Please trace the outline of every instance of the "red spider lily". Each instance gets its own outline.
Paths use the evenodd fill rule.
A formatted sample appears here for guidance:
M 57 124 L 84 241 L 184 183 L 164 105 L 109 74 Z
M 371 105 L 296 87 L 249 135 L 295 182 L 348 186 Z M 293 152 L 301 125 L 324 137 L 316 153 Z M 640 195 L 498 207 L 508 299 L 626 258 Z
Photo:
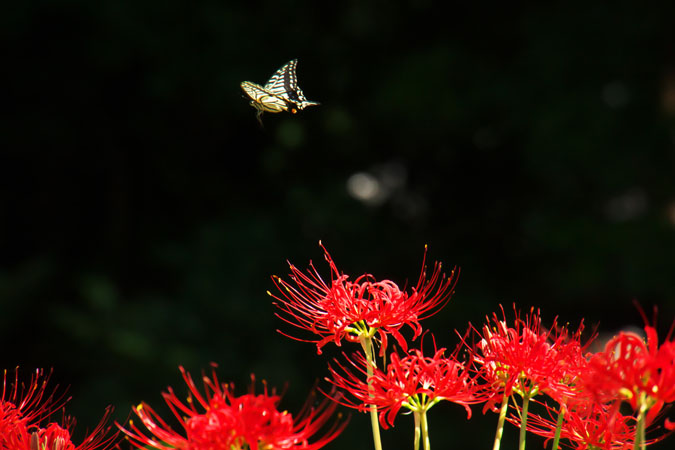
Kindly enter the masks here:
M 110 427 L 105 425 L 112 412 L 112 408 L 108 407 L 100 423 L 85 438 L 81 444 L 75 445 L 71 438 L 71 431 L 75 423 L 74 419 L 67 417 L 62 424 L 50 423 L 44 428 L 36 426 L 24 426 L 24 424 L 16 428 L 10 439 L 11 444 L 9 448 L 13 450 L 99 450 L 110 449 L 114 447 L 117 434 L 109 434 Z
M 358 370 L 356 374 L 336 361 L 342 373 L 329 366 L 333 379 L 326 379 L 336 386 L 348 392 L 356 398 L 357 402 L 341 401 L 344 405 L 363 411 L 368 410 L 371 405 L 377 406 L 380 422 L 384 429 L 393 424 L 396 416 L 402 407 L 414 412 L 424 412 L 440 401 L 444 400 L 463 405 L 470 419 L 471 411 L 468 405 L 484 401 L 478 387 L 470 377 L 465 365 L 456 359 L 456 352 L 449 357 L 444 357 L 445 348 L 435 350 L 434 356 L 425 356 L 421 350 L 414 349 L 402 358 L 394 352 L 385 371 L 373 367 L 373 375 L 368 379 L 368 361 L 360 354 L 355 354 L 353 360 L 348 359 L 349 363 Z
M 306 274 L 290 264 L 292 285 L 276 276 L 272 278 L 281 293 L 280 297 L 267 292 L 278 301 L 274 303 L 280 310 L 276 315 L 287 323 L 320 336 L 319 340 L 294 339 L 306 342 L 315 342 L 319 355 L 323 346 L 332 340 L 339 347 L 342 339 L 353 342 L 359 342 L 360 337 L 371 337 L 377 332 L 381 345 L 380 354 L 385 355 L 388 334 L 392 335 L 403 349 L 407 349 L 407 343 L 399 331 L 405 324 L 413 330 L 413 340 L 423 333 L 419 321 L 436 313 L 449 301 L 456 281 L 453 270 L 449 277 L 441 273 L 441 263 L 435 263 L 431 277 L 427 279 L 424 265 L 417 284 L 409 295 L 390 280 L 376 281 L 371 274 L 361 275 L 352 282 L 348 280 L 348 276 L 339 272 L 330 255 L 322 245 L 324 256 L 331 269 L 331 282 L 327 285 L 311 262 Z
M 46 418 L 68 401 L 62 397 L 55 398 L 54 392 L 47 394 L 47 384 L 51 374 L 45 374 L 42 369 L 37 369 L 31 376 L 27 385 L 19 381 L 17 368 L 12 384 L 8 385 L 7 370 L 4 371 L 3 382 L 3 390 L 0 399 L 0 425 L 7 427 L 18 421 L 30 424 L 37 423 Z M 1 432 L 0 438 L 6 434 Z
M 654 327 L 645 325 L 646 342 L 640 335 L 629 332 L 622 332 L 608 341 L 603 351 L 593 355 L 589 363 L 589 369 L 583 378 L 587 389 L 594 394 L 599 401 L 621 400 L 628 402 L 635 411 L 641 408 L 649 409 L 646 418 L 646 424 L 651 423 L 661 411 L 664 405 L 675 401 L 675 342 L 668 340 L 659 346 L 657 333 Z
M 628 450 L 633 448 L 636 435 L 637 425 L 635 417 L 621 414 L 618 408 L 618 404 L 606 405 L 594 402 L 585 403 L 581 402 L 565 412 L 560 434 L 560 439 L 566 441 L 567 447 L 579 450 L 594 449 L 602 449 L 606 450 L 623 449 Z M 549 440 L 554 438 L 556 432 L 558 411 L 546 404 L 548 418 L 541 415 L 531 414 L 528 419 L 527 426 L 527 431 L 545 437 Z M 516 425 L 520 426 L 520 417 L 512 416 L 509 420 Z M 652 444 L 663 437 L 648 440 L 645 444 Z
M 576 380 L 585 363 L 580 342 L 581 325 L 578 332 L 571 337 L 565 328 L 557 330 L 556 321 L 548 331 L 541 326 L 540 314 L 532 309 L 525 320 L 521 319 L 517 310 L 513 328 L 508 325 L 502 308 L 503 321 L 493 314 L 492 329 L 488 323 L 484 326 L 480 341 L 471 348 L 474 359 L 480 366 L 479 374 L 486 381 L 493 394 L 484 409 L 492 408 L 506 396 L 510 396 L 514 390 L 521 394 L 531 397 L 542 391 L 557 400 L 574 397 L 580 393 L 576 385 Z
M 199 391 L 190 374 L 180 367 L 181 372 L 189 390 L 187 402 L 183 403 L 170 388 L 162 395 L 185 432 L 181 433 L 175 431 L 147 404 L 143 403 L 133 409 L 147 430 L 143 431 L 130 421 L 128 430 L 117 424 L 137 448 L 148 447 L 163 450 L 181 449 L 190 450 L 237 450 L 247 448 L 253 450 L 281 450 L 292 449 L 315 450 L 324 446 L 338 436 L 346 426 L 346 422 L 335 422 L 324 435 L 312 443 L 308 442 L 328 421 L 338 405 L 326 399 L 316 408 L 311 407 L 312 396 L 295 418 L 286 411 L 279 411 L 278 407 L 281 397 L 272 392 L 268 393 L 266 385 L 263 394 L 254 394 L 252 384 L 250 393 L 239 396 L 233 395 L 233 386 L 219 383 L 214 370 L 211 378 L 203 376 L 204 395 Z
M 68 399 L 61 397 L 55 397 L 53 393 L 47 394 L 47 382 L 50 375 L 44 376 L 43 370 L 36 370 L 27 386 L 18 382 L 18 370 L 12 387 L 7 388 L 7 375 L 6 370 L 4 376 L 3 393 L 0 401 L 0 450 L 102 450 L 112 448 L 117 434 L 109 435 L 110 427 L 104 426 L 112 411 L 112 407 L 107 409 L 102 419 L 92 432 L 87 435 L 81 444 L 75 445 L 71 439 L 70 432 L 76 421 L 72 418 L 66 416 L 61 424 L 54 422 L 43 424 L 56 409 L 61 408 Z

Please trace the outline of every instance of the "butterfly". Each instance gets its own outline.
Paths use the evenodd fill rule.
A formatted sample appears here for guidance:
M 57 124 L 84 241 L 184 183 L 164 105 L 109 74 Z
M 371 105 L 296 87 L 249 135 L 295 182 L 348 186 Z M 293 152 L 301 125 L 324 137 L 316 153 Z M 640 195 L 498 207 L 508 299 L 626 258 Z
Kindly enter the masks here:
M 249 104 L 257 110 L 256 117 L 262 127 L 262 122 L 261 117 L 263 112 L 278 113 L 283 111 L 287 111 L 294 114 L 308 106 L 319 105 L 319 102 L 308 101 L 297 84 L 296 68 L 298 60 L 296 59 L 290 61 L 276 71 L 264 86 L 248 81 L 241 82 L 241 88 L 251 100 Z

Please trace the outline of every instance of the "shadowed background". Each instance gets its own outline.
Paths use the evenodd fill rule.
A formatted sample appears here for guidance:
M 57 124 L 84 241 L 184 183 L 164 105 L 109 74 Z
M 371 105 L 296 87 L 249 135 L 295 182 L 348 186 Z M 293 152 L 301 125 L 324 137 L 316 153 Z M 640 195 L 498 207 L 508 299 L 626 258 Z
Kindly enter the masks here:
M 96 424 L 107 404 L 115 404 L 117 420 L 126 420 L 130 406 L 144 400 L 166 413 L 159 393 L 169 385 L 184 393 L 177 365 L 183 365 L 196 375 L 212 361 L 219 363 L 219 376 L 245 389 L 251 373 L 280 387 L 289 382 L 283 405 L 295 412 L 335 351 L 318 358 L 314 346 L 282 338 L 274 329 L 294 332 L 273 316 L 270 274 L 287 275 L 287 259 L 304 269 L 310 259 L 328 276 L 318 242 L 321 238 L 341 270 L 355 277 L 365 272 L 403 284 L 417 280 L 426 243 L 430 258 L 462 269 L 452 303 L 426 323 L 441 345 L 454 346 L 453 330 L 478 323 L 501 304 L 540 307 L 546 324 L 556 316 L 575 325 L 583 318 L 604 333 L 643 323 L 631 301 L 637 299 L 649 313 L 658 304 L 662 336 L 675 317 L 675 39 L 672 2 L 653 3 L 649 9 L 629 1 L 607 6 L 572 1 L 561 7 L 480 2 L 439 9 L 433 2 L 348 2 L 338 7 L 303 1 L 221 2 L 95 1 L 14 2 L 0 17 L 5 58 L 0 183 L 0 327 L 4 368 L 54 367 L 54 384 L 71 385 L 68 412 L 78 417 L 78 433 Z M 297 57 L 299 84 L 309 99 L 322 103 L 295 116 L 265 114 L 262 130 L 238 85 L 243 79 L 263 84 L 279 66 Z M 434 447 L 490 448 L 496 416 L 476 414 L 467 426 L 462 407 L 440 404 L 429 415 Z M 345 434 L 327 448 L 371 449 L 367 417 L 356 414 Z M 395 430 L 385 434 L 385 449 L 412 440 L 412 417 L 399 417 Z M 502 448 L 513 448 L 518 434 L 509 428 Z

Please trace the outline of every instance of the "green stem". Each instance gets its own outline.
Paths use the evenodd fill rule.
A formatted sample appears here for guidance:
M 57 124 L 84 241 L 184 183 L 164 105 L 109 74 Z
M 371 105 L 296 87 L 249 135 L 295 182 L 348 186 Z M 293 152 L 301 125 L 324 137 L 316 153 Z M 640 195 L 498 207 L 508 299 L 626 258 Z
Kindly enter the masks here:
M 508 407 L 508 397 L 504 394 L 501 405 L 498 421 L 497 429 L 494 443 L 493 450 L 499 450 L 504 427 L 505 419 Z
M 374 369 L 376 366 L 376 362 L 374 352 L 374 347 L 370 336 L 361 336 L 360 340 L 367 360 L 367 376 L 369 389 L 372 384 L 372 377 Z M 373 436 L 375 450 L 382 450 L 382 447 L 378 417 L 377 406 L 375 405 L 370 405 L 370 411 L 371 425 Z M 370 397 L 374 396 L 371 392 Z
M 421 413 L 421 429 L 423 441 L 424 445 L 423 446 L 424 450 L 430 450 L 430 443 L 428 425 L 426 414 L 426 409 L 424 409 Z
M 419 412 L 415 411 L 414 412 L 414 421 L 415 425 L 414 436 L 414 450 L 419 450 L 420 437 L 421 433 L 420 424 L 420 416 Z
M 636 434 L 634 444 L 634 450 L 644 450 L 646 446 L 645 443 L 645 414 L 647 409 L 645 401 L 643 401 L 640 406 L 637 419 L 637 425 Z
M 564 411 L 565 411 L 563 406 L 561 406 L 560 409 L 557 420 L 556 430 L 555 432 L 554 439 L 552 447 L 552 450 L 558 450 L 559 446 L 559 442 L 560 438 L 562 425 L 564 416 Z
M 526 432 L 529 403 L 530 397 L 528 392 L 523 397 L 523 401 L 521 415 L 521 420 L 519 440 L 519 450 L 525 450 L 526 438 Z

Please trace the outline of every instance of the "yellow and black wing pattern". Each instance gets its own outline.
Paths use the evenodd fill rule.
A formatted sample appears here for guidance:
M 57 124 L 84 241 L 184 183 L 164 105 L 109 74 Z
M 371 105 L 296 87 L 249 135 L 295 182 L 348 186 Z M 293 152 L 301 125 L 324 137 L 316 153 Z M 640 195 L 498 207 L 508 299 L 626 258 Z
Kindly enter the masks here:
M 278 112 L 287 111 L 295 114 L 298 110 L 302 110 L 309 106 L 318 105 L 318 102 L 308 101 L 297 83 L 297 77 L 296 73 L 297 59 L 290 61 L 276 71 L 264 86 L 248 81 L 241 82 L 241 88 L 251 100 L 250 103 L 257 111 L 256 117 L 262 125 L 261 116 L 263 112 L 278 113 Z

